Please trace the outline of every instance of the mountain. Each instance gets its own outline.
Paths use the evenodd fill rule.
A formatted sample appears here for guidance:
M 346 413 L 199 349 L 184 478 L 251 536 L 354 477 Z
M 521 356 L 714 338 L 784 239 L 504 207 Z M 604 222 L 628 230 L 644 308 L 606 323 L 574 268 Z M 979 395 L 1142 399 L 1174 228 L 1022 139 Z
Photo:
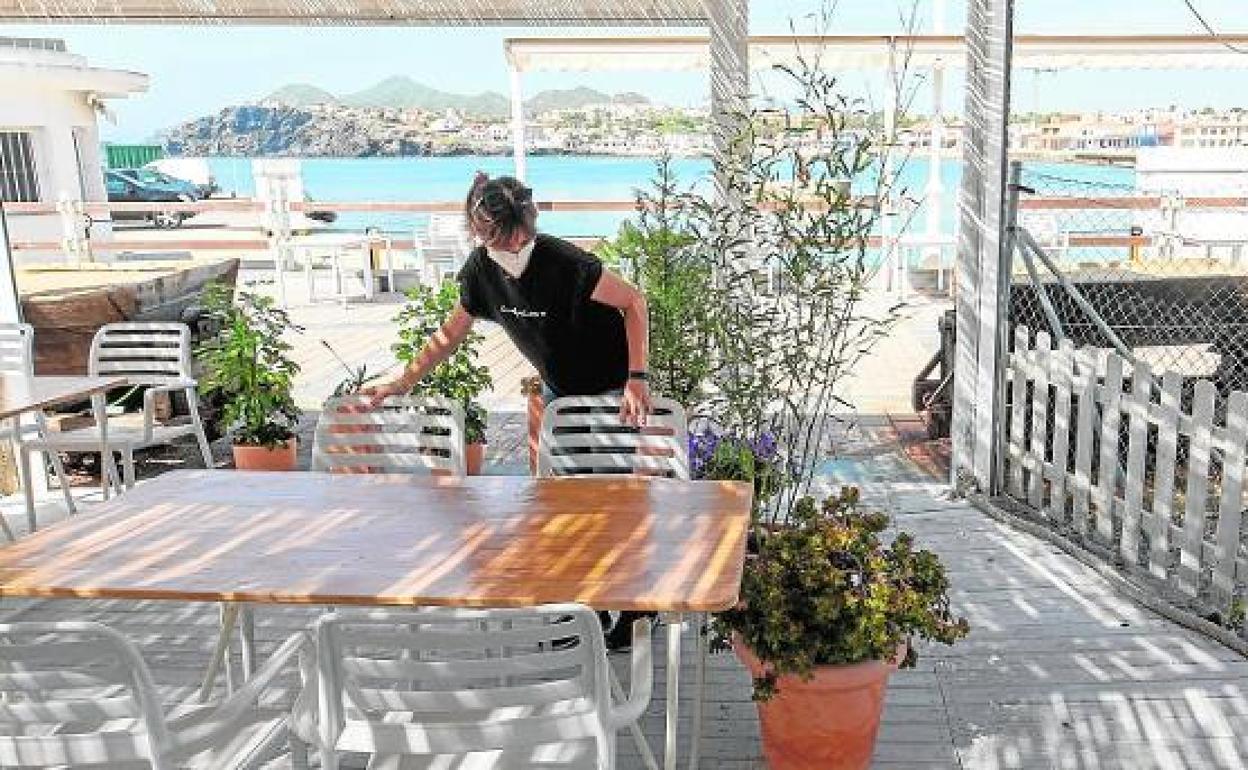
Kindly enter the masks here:
M 315 104 L 339 104 L 352 107 L 381 108 L 417 108 L 432 111 L 456 110 L 467 115 L 486 117 L 505 117 L 511 112 L 508 98 L 495 92 L 466 95 L 447 92 L 419 83 L 406 76 L 393 76 L 361 91 L 337 96 L 317 87 L 305 84 L 292 84 L 279 89 L 262 100 L 262 104 L 303 107 Z M 622 93 L 614 96 L 586 87 L 541 91 L 526 102 L 526 110 L 532 114 L 561 109 L 574 109 L 593 104 L 648 104 L 649 100 L 637 93 Z
M 463 95 L 446 92 L 430 87 L 403 76 L 395 76 L 382 81 L 367 89 L 343 96 L 340 101 L 348 106 L 367 107 L 417 108 L 433 111 L 453 109 L 469 114 L 488 116 L 503 116 L 509 112 L 509 103 L 506 97 L 494 92 L 486 92 L 474 95 Z
M 338 98 L 328 91 L 309 84 L 298 83 L 284 86 L 263 99 L 263 103 L 275 104 L 296 107 L 303 107 L 318 104 L 338 104 Z

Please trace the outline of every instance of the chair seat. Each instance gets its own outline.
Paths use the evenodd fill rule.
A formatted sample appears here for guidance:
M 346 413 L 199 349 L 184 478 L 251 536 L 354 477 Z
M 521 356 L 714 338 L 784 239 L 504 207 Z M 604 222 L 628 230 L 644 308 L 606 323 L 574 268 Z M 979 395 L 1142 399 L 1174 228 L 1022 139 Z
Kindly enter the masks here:
M 142 425 L 129 425 L 110 420 L 108 426 L 108 444 L 115 448 L 139 449 L 168 443 L 177 438 L 195 435 L 195 427 L 192 423 L 155 425 L 149 438 L 145 438 Z M 33 438 L 23 442 L 31 449 L 92 452 L 100 450 L 100 431 L 95 425 L 67 431 L 50 431 L 45 438 Z
M 598 767 L 594 741 L 581 740 L 532 747 L 521 751 L 502 751 L 474 752 L 453 755 L 445 754 L 420 756 L 408 755 L 373 755 L 367 766 L 367 770 L 441 770 L 448 767 L 457 770 L 527 770 L 531 768 L 556 768 L 572 770 L 593 770 Z

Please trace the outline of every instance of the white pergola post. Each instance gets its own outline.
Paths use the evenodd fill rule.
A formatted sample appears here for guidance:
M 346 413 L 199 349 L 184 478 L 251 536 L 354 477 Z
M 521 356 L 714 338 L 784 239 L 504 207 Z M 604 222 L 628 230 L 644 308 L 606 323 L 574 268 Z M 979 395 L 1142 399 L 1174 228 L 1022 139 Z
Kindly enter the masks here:
M 514 177 L 522 181 L 526 180 L 527 168 L 527 156 L 525 122 L 521 74 L 519 68 L 513 63 L 509 63 L 511 110 L 511 120 L 513 151 Z
M 930 242 L 923 252 L 925 261 L 934 262 L 937 269 L 938 281 L 943 281 L 943 247 L 938 245 L 943 233 L 942 213 L 943 204 L 942 158 L 944 138 L 944 61 L 939 61 L 931 68 L 931 96 L 928 176 L 925 196 L 926 206 L 926 232 Z M 945 31 L 945 0 L 932 0 L 932 35 L 942 35 Z
M 710 113 L 715 173 L 715 194 L 722 202 L 740 182 L 733 177 L 744 172 L 743 155 L 745 150 L 741 142 L 743 120 L 748 109 L 749 81 L 748 0 L 704 0 L 708 16 L 710 81 Z
M 972 485 L 987 493 L 996 491 L 996 452 L 1003 408 L 1000 386 L 1006 349 L 1006 317 L 1009 282 L 1008 255 L 1003 255 L 1003 231 L 1012 44 L 1013 0 L 968 0 L 966 30 L 966 131 L 963 144 L 963 175 L 959 201 L 960 223 L 956 262 L 957 296 L 957 347 L 952 442 L 952 480 L 955 486 Z

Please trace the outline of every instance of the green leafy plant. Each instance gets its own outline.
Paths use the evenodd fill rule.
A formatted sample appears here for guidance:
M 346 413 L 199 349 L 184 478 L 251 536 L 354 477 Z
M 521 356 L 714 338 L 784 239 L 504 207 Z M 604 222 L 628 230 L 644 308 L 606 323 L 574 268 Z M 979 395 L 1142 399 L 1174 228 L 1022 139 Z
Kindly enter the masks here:
M 935 553 L 916 549 L 911 535 L 902 532 L 885 545 L 881 537 L 890 524 L 886 514 L 860 511 L 858 489 L 848 488 L 818 504 L 811 496 L 800 499 L 786 524 L 756 528 L 759 552 L 746 561 L 739 606 L 714 618 L 711 641 L 718 650 L 727 647 L 733 635 L 750 648 L 766 666 L 766 674 L 754 681 L 754 699 L 767 700 L 776 694 L 779 676 L 793 674 L 808 679 L 816 666 L 892 660 L 904 649 L 901 667 L 912 667 L 918 658 L 912 641 L 916 638 L 952 644 L 969 633 L 969 623 L 951 612 L 948 594 L 949 584 L 943 565 Z
M 713 286 L 712 264 L 694 249 L 695 238 L 687 222 L 683 220 L 685 208 L 678 203 L 680 193 L 669 156 L 658 160 L 651 190 L 639 190 L 636 199 L 637 222 L 624 222 L 615 238 L 599 247 L 598 254 L 641 290 L 647 299 L 649 319 L 649 367 L 652 389 L 685 405 L 691 405 L 700 400 L 712 369 L 713 355 L 713 305 L 705 301 Z
M 235 444 L 274 448 L 294 437 L 300 414 L 292 395 L 293 379 L 300 367 L 289 355 L 292 346 L 283 339 L 287 333 L 301 330 L 270 298 L 245 292 L 234 293 L 233 288 L 222 284 L 214 284 L 204 288 L 203 309 L 219 326 L 218 334 L 205 338 L 195 351 L 204 371 L 202 389 L 205 394 L 219 396 L 224 400 L 223 420 Z
M 428 374 L 414 386 L 412 393 L 444 396 L 459 402 L 464 408 L 466 439 L 468 443 L 483 443 L 486 437 L 486 413 L 476 399 L 493 384 L 487 368 L 478 362 L 479 346 L 483 339 L 480 333 L 472 330 L 452 356 Z M 417 357 L 426 341 L 436 333 L 459 302 L 459 288 L 453 281 L 446 281 L 437 290 L 421 285 L 406 292 L 408 300 L 394 320 L 399 326 L 399 342 L 393 346 L 397 359 L 407 365 Z
M 786 484 L 784 460 L 780 455 L 776 437 L 769 432 L 752 439 L 721 432 L 710 426 L 690 433 L 688 445 L 691 475 L 694 480 L 739 481 L 750 483 L 754 487 L 753 510 L 755 517 Z

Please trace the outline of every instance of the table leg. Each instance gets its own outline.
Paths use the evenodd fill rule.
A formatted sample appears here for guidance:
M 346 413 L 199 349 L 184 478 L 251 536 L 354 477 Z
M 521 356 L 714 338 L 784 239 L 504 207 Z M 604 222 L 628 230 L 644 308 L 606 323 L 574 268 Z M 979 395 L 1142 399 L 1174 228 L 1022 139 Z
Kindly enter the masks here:
M 105 398 L 103 394 L 92 395 L 92 403 L 94 418 L 99 430 L 101 447 L 101 464 L 102 492 L 104 499 L 108 499 L 110 486 L 120 491 L 121 485 L 113 454 L 108 442 L 107 429 L 108 425 L 107 412 Z
M 688 764 L 689 770 L 697 770 L 700 762 L 700 755 L 704 710 L 706 667 L 708 649 L 707 628 L 707 614 L 700 613 L 695 616 L 695 626 L 697 634 L 697 643 L 695 668 L 695 689 L 692 705 L 692 714 L 690 754 Z
M 677 770 L 677 741 L 679 698 L 679 683 L 681 660 L 681 650 L 683 623 L 683 614 L 673 613 L 666 617 L 667 626 L 666 719 L 664 761 L 664 770 Z
M 16 542 L 16 537 L 10 526 L 2 513 L 0 513 L 0 530 L 2 530 L 10 542 Z M 14 440 L 13 447 L 16 461 L 21 453 L 18 443 L 20 434 L 17 432 L 21 428 L 17 417 L 13 419 Z M 28 487 L 28 481 L 25 479 L 21 479 L 24 493 L 29 496 L 31 494 Z M 33 523 L 33 508 L 31 508 L 29 513 Z M 31 530 L 33 533 L 33 526 Z
M 314 285 L 314 274 L 312 262 L 314 256 L 309 252 L 303 253 L 307 300 L 309 305 L 313 303 L 315 298 Z
M 198 694 L 198 702 L 206 703 L 228 651 L 231 636 L 238 618 L 239 608 L 237 604 L 231 603 L 223 606 L 220 633 Z
M 239 611 L 239 625 L 241 641 L 242 663 L 244 681 L 249 680 L 255 672 L 256 655 L 255 646 L 255 634 L 254 613 L 252 607 L 248 605 L 242 605 Z
M 374 275 L 372 265 L 372 253 L 371 242 L 366 242 L 364 249 L 364 255 L 362 272 L 363 276 L 364 290 L 364 296 L 365 300 L 371 302 L 375 296 Z

